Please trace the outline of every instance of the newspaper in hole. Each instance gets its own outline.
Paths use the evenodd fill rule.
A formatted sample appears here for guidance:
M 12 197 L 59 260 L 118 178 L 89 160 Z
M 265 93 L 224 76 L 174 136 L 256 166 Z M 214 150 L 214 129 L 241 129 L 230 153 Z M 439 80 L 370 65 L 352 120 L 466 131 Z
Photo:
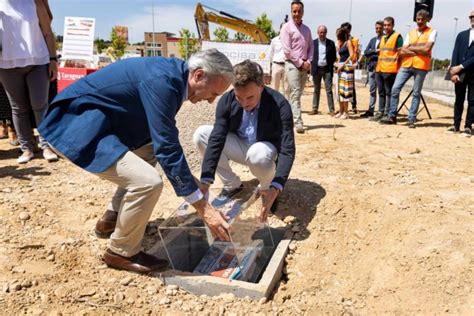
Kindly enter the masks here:
M 193 272 L 219 277 L 227 279 L 247 281 L 250 279 L 256 267 L 256 259 L 261 255 L 263 247 L 263 241 L 255 241 L 247 246 L 237 246 L 230 242 L 215 241 L 210 247 Z

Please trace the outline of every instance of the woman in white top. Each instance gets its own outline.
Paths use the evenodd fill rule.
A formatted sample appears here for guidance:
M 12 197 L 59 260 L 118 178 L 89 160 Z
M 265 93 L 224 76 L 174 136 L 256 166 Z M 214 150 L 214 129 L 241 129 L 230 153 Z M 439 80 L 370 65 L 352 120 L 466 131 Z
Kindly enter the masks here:
M 21 149 L 23 153 L 18 159 L 18 163 L 26 163 L 33 158 L 34 140 L 29 111 L 33 111 L 36 124 L 39 125 L 48 107 L 48 100 L 49 82 L 55 80 L 57 76 L 57 61 L 55 41 L 51 26 L 52 15 L 47 0 L 1 0 L 0 7 L 0 79 L 7 93 L 12 109 L 13 122 L 17 133 Z M 57 155 L 50 149 L 46 141 L 40 137 L 40 146 L 43 151 L 43 157 L 49 161 L 53 161 L 58 159 Z

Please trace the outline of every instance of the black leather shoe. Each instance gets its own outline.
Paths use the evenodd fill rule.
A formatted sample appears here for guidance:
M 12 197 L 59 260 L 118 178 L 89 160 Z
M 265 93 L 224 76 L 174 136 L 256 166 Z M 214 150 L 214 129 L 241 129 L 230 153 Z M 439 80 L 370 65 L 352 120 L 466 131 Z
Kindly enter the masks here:
M 222 206 L 230 201 L 232 197 L 233 197 L 237 194 L 243 190 L 243 184 L 240 185 L 240 186 L 234 189 L 230 190 L 222 189 L 218 196 L 211 202 L 211 205 L 216 208 L 222 207 Z
M 125 257 L 115 253 L 108 248 L 103 257 L 103 260 L 106 265 L 112 268 L 140 273 L 146 273 L 163 271 L 169 268 L 168 260 L 160 259 L 154 256 L 141 251 L 137 254 L 133 256 L 129 257 Z
M 397 120 L 396 117 L 387 117 L 389 116 L 382 118 L 379 122 L 380 124 L 384 124 L 393 125 L 397 124 Z
M 360 115 L 360 117 L 368 118 L 369 117 L 373 117 L 374 115 L 374 113 L 370 111 L 366 111 L 366 112 Z
M 98 238 L 101 238 L 108 239 L 111 235 L 114 232 L 117 220 L 118 214 L 119 213 L 109 210 L 108 209 L 98 221 L 95 228 L 95 233 Z

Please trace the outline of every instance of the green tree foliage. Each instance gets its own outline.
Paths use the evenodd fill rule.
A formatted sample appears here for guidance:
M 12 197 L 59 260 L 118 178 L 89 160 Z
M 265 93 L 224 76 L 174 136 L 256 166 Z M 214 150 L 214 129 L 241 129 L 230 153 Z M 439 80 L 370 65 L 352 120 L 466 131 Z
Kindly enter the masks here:
M 189 29 L 184 28 L 179 31 L 180 35 L 179 46 L 179 53 L 183 59 L 187 60 L 190 56 L 199 50 L 198 40 L 195 36 L 195 34 L 190 32 Z
M 111 35 L 111 43 L 112 41 L 111 47 L 113 48 L 114 54 L 115 56 L 119 58 L 123 56 L 125 52 L 125 47 L 126 49 L 127 44 L 124 38 L 118 36 L 115 30 L 116 29 L 113 29 Z
M 273 28 L 272 24 L 272 20 L 271 20 L 268 18 L 266 13 L 262 13 L 262 15 L 261 16 L 257 18 L 255 23 L 261 30 L 265 32 L 270 39 L 271 39 L 277 36 L 278 34 Z
M 243 33 L 239 32 L 236 32 L 234 36 L 234 40 L 240 42 L 246 42 L 250 41 L 250 37 L 247 35 Z
M 107 48 L 107 44 L 106 44 L 105 40 L 98 38 L 97 37 L 94 41 L 94 45 L 96 46 L 97 53 L 99 54 Z
M 217 42 L 228 42 L 229 40 L 229 33 L 226 28 L 221 27 L 217 27 L 213 33 Z
M 433 59 L 434 65 L 434 70 L 447 70 L 450 64 L 450 59 L 446 59 L 442 60 L 438 59 Z

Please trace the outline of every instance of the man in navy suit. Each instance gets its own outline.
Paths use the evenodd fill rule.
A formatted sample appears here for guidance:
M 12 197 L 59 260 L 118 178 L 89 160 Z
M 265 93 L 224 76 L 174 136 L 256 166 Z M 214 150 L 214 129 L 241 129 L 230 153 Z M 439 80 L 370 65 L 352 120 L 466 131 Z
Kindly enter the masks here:
M 241 179 L 234 173 L 229 164 L 229 160 L 249 167 L 250 171 L 259 181 L 259 192 L 262 197 L 262 206 L 260 217 L 261 222 L 265 222 L 269 211 L 275 212 L 276 206 L 276 198 L 282 191 L 288 178 L 295 156 L 295 147 L 291 106 L 285 97 L 278 92 L 264 85 L 262 68 L 254 62 L 247 60 L 234 67 L 234 89 L 224 94 L 217 105 L 216 114 L 216 120 L 214 126 L 206 125 L 199 127 L 194 134 L 193 141 L 200 152 L 204 157 L 202 167 L 201 182 L 209 187 L 213 183 L 216 172 L 224 184 L 224 188 L 217 198 L 230 198 L 243 189 Z
M 334 63 L 336 60 L 336 52 L 335 43 L 331 40 L 327 38 L 327 27 L 323 25 L 318 27 L 318 38 L 313 41 L 314 50 L 313 55 L 313 59 L 311 63 L 311 74 L 313 77 L 314 88 L 312 106 L 312 111 L 308 114 L 313 115 L 318 114 L 320 100 L 321 80 L 324 79 L 326 93 L 329 112 L 329 114 L 334 114 L 334 103 L 332 86 L 333 82 Z
M 215 50 L 197 52 L 186 62 L 173 58 L 152 57 L 128 59 L 114 63 L 72 84 L 54 99 L 39 129 L 40 134 L 62 155 L 83 169 L 117 185 L 117 189 L 108 210 L 95 226 L 98 237 L 110 238 L 109 246 L 102 259 L 110 267 L 143 273 L 166 269 L 168 264 L 166 260 L 159 259 L 140 250 L 145 228 L 163 188 L 163 182 L 155 164 L 159 163 L 178 196 L 182 196 L 192 205 L 207 224 L 213 234 L 221 239 L 228 239 L 228 224 L 221 214 L 207 202 L 188 166 L 179 141 L 175 118 L 183 102 L 187 99 L 193 103 L 203 100 L 213 102 L 217 96 L 226 91 L 233 79 L 233 70 L 230 61 L 221 53 Z
M 367 111 L 360 116 L 362 117 L 373 117 L 374 113 L 375 105 L 377 98 L 377 85 L 375 77 L 375 73 L 378 59 L 379 46 L 381 39 L 383 35 L 383 21 L 376 21 L 375 28 L 376 36 L 371 39 L 368 44 L 364 52 L 364 56 L 366 57 L 368 64 L 368 80 L 370 96 L 369 106 Z
M 456 39 L 455 45 L 452 56 L 450 71 L 451 79 L 455 84 L 455 92 L 456 96 L 454 108 L 454 125 L 447 130 L 450 132 L 459 132 L 467 89 L 468 93 L 468 105 L 463 134 L 464 136 L 471 137 L 472 133 L 472 124 L 474 120 L 474 11 L 472 11 L 469 17 L 471 25 L 471 28 L 459 33 Z

